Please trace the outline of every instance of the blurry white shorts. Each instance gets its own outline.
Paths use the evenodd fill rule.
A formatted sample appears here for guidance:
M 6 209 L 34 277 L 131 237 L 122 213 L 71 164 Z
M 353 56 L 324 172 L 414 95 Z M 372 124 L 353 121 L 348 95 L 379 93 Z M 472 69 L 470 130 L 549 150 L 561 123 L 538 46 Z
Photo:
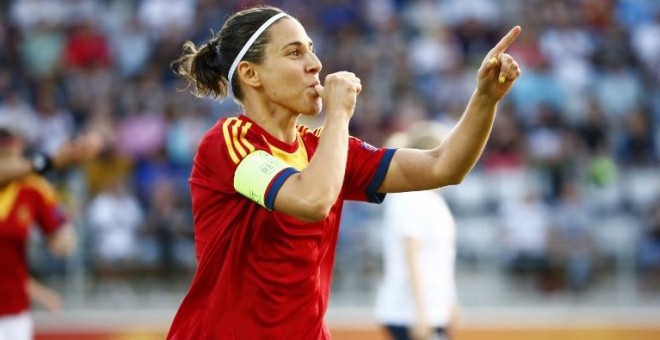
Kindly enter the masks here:
M 31 316 L 29 312 L 23 312 L 23 313 L 5 316 L 0 317 L 0 340 L 33 340 L 33 325 Z

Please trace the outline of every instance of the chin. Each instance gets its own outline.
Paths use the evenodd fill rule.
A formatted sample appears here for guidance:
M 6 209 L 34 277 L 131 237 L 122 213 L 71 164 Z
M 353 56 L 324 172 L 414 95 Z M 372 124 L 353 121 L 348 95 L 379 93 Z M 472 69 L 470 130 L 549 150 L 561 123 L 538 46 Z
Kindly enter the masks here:
M 302 115 L 307 116 L 314 116 L 319 114 L 320 112 L 320 110 L 315 110 L 313 111 L 307 111 L 301 112 Z
M 318 98 L 313 104 L 308 107 L 303 111 L 300 113 L 307 116 L 311 116 L 316 115 L 320 113 L 322 109 L 322 102 L 320 98 Z

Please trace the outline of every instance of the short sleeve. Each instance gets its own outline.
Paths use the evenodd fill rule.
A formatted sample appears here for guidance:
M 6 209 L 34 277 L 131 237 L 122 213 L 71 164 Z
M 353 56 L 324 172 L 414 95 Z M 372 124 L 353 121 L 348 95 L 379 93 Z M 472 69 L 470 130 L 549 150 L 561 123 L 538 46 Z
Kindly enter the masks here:
M 377 191 L 384 179 L 395 151 L 397 149 L 381 148 L 377 148 L 355 137 L 350 137 L 349 144 L 349 149 L 346 173 L 344 185 L 344 191 L 345 199 L 350 200 L 362 201 L 376 203 L 380 203 L 384 200 L 385 194 L 379 193 Z
M 234 174 L 239 163 L 249 154 L 258 149 L 251 140 L 249 134 L 252 123 L 235 118 L 220 119 L 205 135 L 200 142 L 194 160 L 190 180 L 191 185 L 198 185 L 217 192 L 222 192 L 231 194 L 235 193 L 234 184 Z
M 34 211 L 33 213 L 39 228 L 47 235 L 51 234 L 67 221 L 66 217 L 58 203 L 56 192 L 44 178 L 36 177 L 29 180 L 29 185 L 33 192 Z

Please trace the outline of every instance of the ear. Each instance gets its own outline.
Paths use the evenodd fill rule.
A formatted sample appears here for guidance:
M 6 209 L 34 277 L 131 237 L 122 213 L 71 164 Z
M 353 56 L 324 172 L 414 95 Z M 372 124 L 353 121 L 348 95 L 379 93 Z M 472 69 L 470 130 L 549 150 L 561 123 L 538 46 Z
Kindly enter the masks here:
M 261 87 L 261 81 L 259 75 L 255 66 L 253 63 L 246 61 L 241 61 L 237 67 L 237 71 L 238 75 L 243 82 L 247 85 L 251 87 Z

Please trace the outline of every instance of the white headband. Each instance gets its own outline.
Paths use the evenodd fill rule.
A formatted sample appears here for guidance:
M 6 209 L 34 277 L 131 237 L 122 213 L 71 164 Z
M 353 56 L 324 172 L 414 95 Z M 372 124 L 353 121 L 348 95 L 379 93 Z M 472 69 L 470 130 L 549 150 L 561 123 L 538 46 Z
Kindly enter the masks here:
M 254 42 L 255 42 L 264 31 L 278 19 L 287 15 L 286 13 L 278 13 L 262 24 L 252 35 L 240 51 L 234 60 L 229 70 L 228 77 L 229 85 L 231 89 L 232 78 L 235 71 L 238 65 Z

